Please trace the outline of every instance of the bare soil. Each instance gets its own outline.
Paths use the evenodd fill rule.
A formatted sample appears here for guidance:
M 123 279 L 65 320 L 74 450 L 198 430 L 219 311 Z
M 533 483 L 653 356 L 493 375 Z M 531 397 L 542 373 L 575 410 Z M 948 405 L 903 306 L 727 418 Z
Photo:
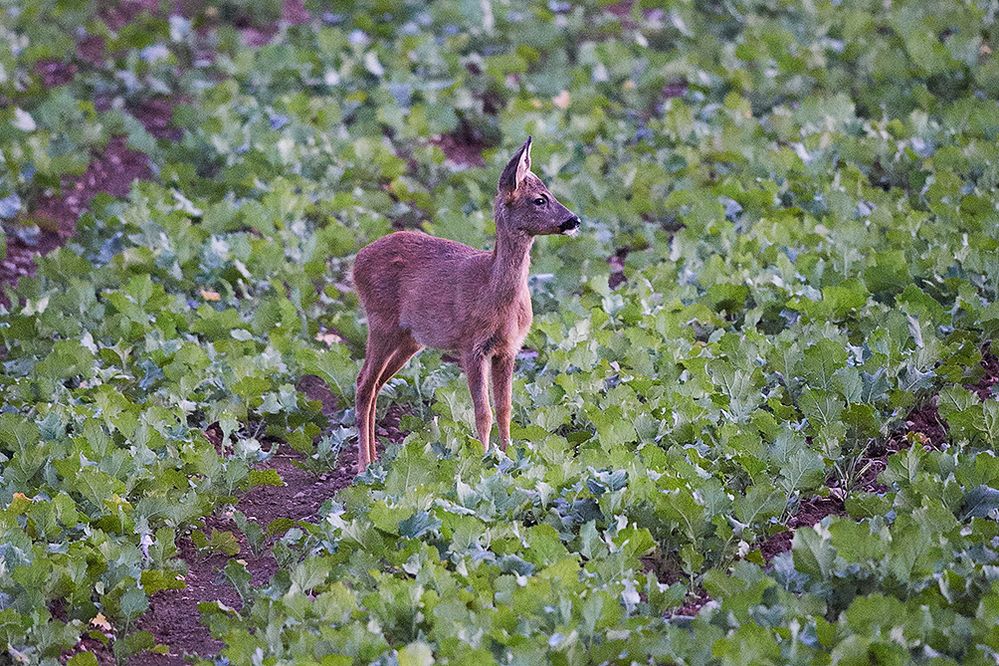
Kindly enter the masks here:
M 188 533 L 178 541 L 180 555 L 187 565 L 184 589 L 162 591 L 151 597 L 149 610 L 142 618 L 140 628 L 152 633 L 158 642 L 169 647 L 167 655 L 146 654 L 134 656 L 129 663 L 135 666 L 184 664 L 188 655 L 212 656 L 222 647 L 200 623 L 199 603 L 217 601 L 237 610 L 243 606 L 236 589 L 223 577 L 222 571 L 230 559 L 243 560 L 255 587 L 266 586 L 278 567 L 269 548 L 283 533 L 268 538 L 259 552 L 254 552 L 233 521 L 234 507 L 263 528 L 278 518 L 306 520 L 314 516 L 320 505 L 353 480 L 357 452 L 345 451 L 338 469 L 317 475 L 303 469 L 300 454 L 282 446 L 278 453 L 257 468 L 276 470 L 284 482 L 283 486 L 258 486 L 242 494 L 236 506 L 226 506 L 204 520 L 200 528 L 207 536 L 216 531 L 234 533 L 240 545 L 240 552 L 232 558 L 224 554 L 199 552 Z
M 118 0 L 114 2 L 104 2 L 100 12 L 102 18 L 111 30 L 117 31 L 136 20 L 141 14 L 146 13 L 153 15 L 160 13 L 166 3 L 161 0 Z
M 622 284 L 627 282 L 627 278 L 624 270 L 624 263 L 630 251 L 629 248 L 619 248 L 615 253 L 608 258 L 608 262 L 610 270 L 609 283 L 609 287 L 613 289 Z
M 180 139 L 182 134 L 180 130 L 173 125 L 173 110 L 176 105 L 185 101 L 181 98 L 175 97 L 170 98 L 162 97 L 155 97 L 142 102 L 135 107 L 130 109 L 131 113 L 141 122 L 145 129 L 157 139 L 176 140 Z
M 846 512 L 842 501 L 832 497 L 812 497 L 801 502 L 796 512 L 787 523 L 788 530 L 770 536 L 761 543 L 760 549 L 765 561 L 769 562 L 779 554 L 790 550 L 795 530 L 801 527 L 812 527 L 828 515 L 842 515 Z
M 996 388 L 999 383 L 999 358 L 991 350 L 991 343 L 986 343 L 982 350 L 982 357 L 981 365 L 983 372 L 983 376 L 977 383 L 969 388 L 974 391 L 978 395 L 979 399 L 983 400 L 999 398 L 999 393 Z
M 35 67 L 35 72 L 40 78 L 42 83 L 45 88 L 51 88 L 67 84 L 72 81 L 78 71 L 77 64 L 54 59 L 44 59 L 36 62 Z
M 947 426 L 938 413 L 938 396 L 932 396 L 912 409 L 901 426 L 882 442 L 875 443 L 858 461 L 859 476 L 855 481 L 855 488 L 863 491 L 882 494 L 888 491 L 888 487 L 878 481 L 878 477 L 886 469 L 889 456 L 917 444 L 929 449 L 940 450 L 946 445 L 948 436 Z M 839 488 L 836 481 L 830 480 L 828 486 L 835 496 L 826 498 L 815 497 L 803 502 L 798 511 L 787 524 L 789 530 L 772 535 L 761 544 L 760 549 L 766 561 L 770 562 L 776 555 L 790 550 L 794 530 L 803 525 L 812 526 L 828 515 L 840 515 L 844 513 L 842 499 L 848 490 Z M 982 377 L 977 384 L 969 387 L 983 400 L 995 398 L 994 390 L 999 381 L 999 359 L 992 352 L 987 343 L 982 350 Z
M 274 469 L 285 483 L 281 486 L 258 486 L 241 494 L 235 507 L 225 506 L 205 520 L 201 528 L 207 535 L 215 530 L 232 532 L 240 543 L 240 553 L 233 558 L 221 554 L 201 553 L 194 546 L 189 533 L 179 540 L 180 553 L 188 568 L 185 589 L 159 592 L 151 598 L 149 611 L 143 616 L 140 627 L 152 633 L 158 642 L 169 647 L 168 654 L 144 654 L 133 657 L 129 662 L 131 666 L 177 666 L 186 663 L 189 655 L 207 657 L 216 654 L 221 646 L 200 621 L 199 603 L 217 601 L 239 610 L 242 604 L 237 592 L 224 578 L 222 572 L 229 559 L 243 560 L 255 587 L 266 586 L 278 568 L 270 548 L 283 532 L 273 534 L 255 554 L 232 520 L 234 508 L 264 528 L 277 519 L 306 520 L 313 518 L 323 503 L 352 482 L 357 468 L 357 452 L 353 446 L 342 452 L 336 468 L 317 474 L 304 468 L 300 454 L 282 446 L 277 454 L 260 465 L 257 469 Z M 311 400 L 319 400 L 323 405 L 323 413 L 330 417 L 337 408 L 335 398 L 325 383 L 317 377 L 308 376 L 299 381 L 299 389 Z M 406 435 L 400 429 L 400 419 L 407 409 L 392 404 L 378 426 L 378 434 L 392 443 L 400 442 Z
M 15 284 L 20 278 L 34 273 L 36 256 L 45 254 L 62 245 L 74 234 L 76 221 L 97 194 L 107 193 L 117 197 L 127 196 L 134 180 L 147 178 L 151 173 L 147 155 L 128 149 L 124 137 L 113 137 L 102 151 L 94 156 L 86 171 L 81 177 L 64 179 L 60 191 L 46 193 L 30 205 L 26 218 L 36 222 L 39 228 L 38 235 L 12 233 L 8 235 L 7 257 L 0 263 L 0 284 Z
M 482 141 L 460 132 L 442 135 L 431 140 L 431 143 L 439 147 L 445 155 L 447 161 L 457 166 L 466 167 L 480 167 L 486 165 L 481 152 L 487 147 Z
M 15 284 L 20 278 L 34 273 L 36 256 L 45 254 L 62 245 L 74 234 L 76 221 L 97 194 L 106 193 L 116 197 L 126 197 L 134 180 L 148 178 L 151 172 L 147 155 L 128 149 L 124 137 L 112 137 L 103 148 L 95 153 L 83 176 L 64 178 L 59 189 L 43 192 L 35 201 L 29 201 L 26 215 L 9 227 L 7 255 L 0 263 L 0 285 Z M 75 59 L 66 60 L 48 59 L 36 62 L 35 73 L 45 87 L 67 85 L 83 69 L 102 63 L 105 57 L 104 40 L 98 36 L 86 35 L 77 44 Z M 174 100 L 163 98 L 136 110 L 135 115 L 153 135 L 159 138 L 177 138 L 180 132 L 170 127 Z M 112 29 L 119 29 L 144 11 L 157 11 L 160 0 L 122 0 L 116 3 L 108 3 L 100 14 Z M 38 234 L 24 230 L 17 232 L 17 224 L 29 221 L 38 226 Z M 5 294 L 0 294 L 0 302 L 7 302 Z
M 886 469 L 888 457 L 892 454 L 910 447 L 914 441 L 928 448 L 939 449 L 946 443 L 947 430 L 938 413 L 936 395 L 913 409 L 899 428 L 882 442 L 874 443 L 857 462 L 858 477 L 854 481 L 853 488 L 864 492 L 885 493 L 889 489 L 878 481 L 879 475 Z M 841 487 L 837 479 L 828 479 L 827 486 L 831 492 L 831 497 L 814 497 L 802 501 L 797 511 L 786 524 L 788 530 L 771 535 L 760 544 L 760 549 L 765 561 L 769 562 L 779 554 L 790 550 L 794 532 L 800 526 L 813 526 L 829 515 L 843 515 L 845 511 L 843 500 L 851 489 Z
M 240 28 L 240 34 L 243 41 L 247 46 L 259 47 L 267 45 L 279 31 L 281 22 L 287 25 L 296 25 L 307 22 L 311 17 L 302 0 L 285 0 L 283 5 L 281 21 L 277 24 L 262 26 L 245 26 Z
M 698 587 L 697 589 L 689 593 L 685 599 L 683 604 L 671 615 L 675 616 L 686 616 L 691 617 L 697 615 L 706 604 L 711 601 L 711 598 L 703 588 Z

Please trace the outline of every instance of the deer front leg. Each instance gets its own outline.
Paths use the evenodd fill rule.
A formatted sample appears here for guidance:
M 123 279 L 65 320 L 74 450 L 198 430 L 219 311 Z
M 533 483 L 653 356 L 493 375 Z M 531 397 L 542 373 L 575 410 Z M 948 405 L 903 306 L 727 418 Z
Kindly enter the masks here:
M 514 360 L 513 356 L 495 356 L 492 360 L 492 378 L 493 390 L 499 434 L 501 448 L 505 451 L 510 441 L 510 430 L 512 395 L 512 379 Z
M 485 449 L 489 449 L 489 437 L 492 424 L 492 416 L 489 404 L 488 385 L 488 359 L 482 355 L 470 354 L 463 359 L 463 365 L 467 378 L 474 409 L 477 434 Z

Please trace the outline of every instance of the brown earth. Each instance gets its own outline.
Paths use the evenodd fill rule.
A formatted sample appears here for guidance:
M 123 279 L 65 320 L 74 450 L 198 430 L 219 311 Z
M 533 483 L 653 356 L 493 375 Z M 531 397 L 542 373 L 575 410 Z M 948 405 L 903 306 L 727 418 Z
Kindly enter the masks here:
M 173 111 L 175 106 L 187 100 L 177 97 L 168 98 L 164 97 L 154 97 L 141 102 L 129 110 L 141 123 L 148 132 L 158 139 L 165 139 L 173 141 L 179 140 L 182 135 L 181 131 L 173 125 Z
M 303 521 L 313 518 L 322 504 L 352 482 L 357 466 L 357 450 L 350 446 L 341 453 L 336 468 L 317 474 L 304 468 L 300 454 L 282 446 L 276 455 L 256 468 L 276 470 L 283 480 L 283 486 L 258 486 L 241 494 L 235 507 L 223 507 L 203 522 L 202 532 L 231 531 L 239 541 L 240 551 L 234 558 L 244 562 L 251 575 L 253 587 L 265 587 L 278 568 L 270 549 L 287 529 L 282 530 L 268 538 L 258 552 L 254 553 L 232 519 L 234 508 L 265 529 L 276 519 Z M 143 616 L 140 627 L 152 633 L 158 642 L 169 647 L 167 655 L 145 654 L 134 656 L 129 662 L 131 666 L 177 666 L 186 663 L 186 655 L 213 656 L 222 646 L 200 621 L 198 603 L 216 601 L 239 610 L 242 604 L 237 592 L 225 579 L 222 572 L 230 557 L 223 554 L 199 553 L 188 534 L 179 540 L 180 553 L 188 568 L 185 589 L 159 592 L 151 598 L 149 611 Z M 299 381 L 299 390 L 311 400 L 321 401 L 325 415 L 331 416 L 336 409 L 336 401 L 328 387 L 318 377 L 308 376 Z M 400 405 L 390 405 L 378 428 L 377 433 L 393 443 L 401 442 L 405 435 L 400 429 L 400 419 L 407 409 Z
M 999 384 L 999 358 L 991 350 L 991 344 L 987 343 L 983 346 L 981 366 L 983 371 L 982 378 L 975 385 L 968 387 L 975 392 L 981 400 L 985 400 L 998 397 L 995 387 Z
M 279 31 L 281 22 L 288 25 L 296 25 L 304 23 L 310 20 L 310 14 L 304 5 L 304 0 L 285 0 L 282 10 L 282 17 L 279 23 L 266 26 L 243 26 L 239 31 L 243 41 L 247 46 L 258 47 L 267 45 Z
M 43 59 L 35 62 L 35 73 L 40 78 L 41 82 L 45 88 L 50 88 L 64 85 L 72 81 L 78 71 L 77 64 L 54 59 Z
M 455 165 L 463 167 L 480 167 L 486 165 L 481 152 L 487 147 L 482 141 L 469 136 L 461 131 L 450 134 L 446 134 L 432 139 L 431 143 L 439 147 L 444 154 L 447 161 Z
M 689 593 L 680 607 L 672 613 L 672 617 L 683 616 L 691 617 L 697 615 L 706 604 L 711 601 L 711 598 L 703 588 L 698 587 L 697 589 Z
M 703 587 L 699 585 L 689 588 L 691 582 L 684 571 L 678 557 L 672 553 L 664 553 L 660 548 L 651 554 L 640 559 L 643 572 L 652 573 L 661 584 L 672 585 L 678 583 L 688 584 L 688 591 L 682 604 L 674 610 L 667 612 L 666 617 L 680 617 L 696 615 L 704 605 L 708 603 L 711 599 Z
M 610 270 L 610 274 L 608 282 L 611 289 L 615 289 L 618 286 L 628 281 L 624 271 L 624 263 L 630 251 L 628 248 L 621 248 L 608 258 L 608 262 Z
M 948 434 L 946 423 L 941 419 L 938 409 L 938 398 L 934 395 L 913 408 L 899 427 L 883 441 L 876 442 L 862 455 L 857 464 L 857 476 L 852 485 L 862 491 L 882 494 L 888 491 L 888 487 L 878 481 L 878 477 L 886 469 L 889 456 L 917 444 L 929 449 L 939 450 L 946 445 Z M 849 490 L 839 487 L 838 481 L 829 481 L 828 486 L 836 496 L 828 498 L 813 498 L 802 503 L 798 512 L 787 524 L 789 530 L 770 536 L 761 543 L 760 548 L 765 560 L 769 562 L 778 554 L 790 550 L 794 529 L 803 525 L 813 525 L 827 515 L 839 515 L 843 513 L 842 499 Z M 983 376 L 978 383 L 967 388 L 975 391 L 982 400 L 993 398 L 993 389 L 999 382 L 999 361 L 986 343 L 982 351 L 982 362 Z
M 787 523 L 787 530 L 770 536 L 758 546 L 765 561 L 769 562 L 779 554 L 790 550 L 794 532 L 797 528 L 805 526 L 809 527 L 813 526 L 829 515 L 842 515 L 846 512 L 842 501 L 832 497 L 813 497 L 801 501 L 797 510 Z
M 627 27 L 634 27 L 634 22 L 632 12 L 635 0 L 621 0 L 605 7 L 604 9 L 616 17 Z
M 946 425 L 939 416 L 936 396 L 932 396 L 911 411 L 902 425 L 898 428 L 884 441 L 876 442 L 862 455 L 857 464 L 858 475 L 854 482 L 855 487 L 867 492 L 885 493 L 888 488 L 876 480 L 887 467 L 888 457 L 917 443 L 929 449 L 941 449 L 946 442 L 948 436 Z
M 38 224 L 39 232 L 36 237 L 14 233 L 8 235 L 7 257 L 0 263 L 0 284 L 15 284 L 20 278 L 34 273 L 36 256 L 46 254 L 65 243 L 74 234 L 76 221 L 97 194 L 107 193 L 117 197 L 127 196 L 134 180 L 146 178 L 151 174 L 147 156 L 128 148 L 124 137 L 113 137 L 103 149 L 94 156 L 85 173 L 77 178 L 66 177 L 59 192 L 49 192 L 42 195 L 39 200 L 29 205 L 27 218 Z
M 857 461 L 857 476 L 852 483 L 852 487 L 867 492 L 884 493 L 889 489 L 877 480 L 881 473 L 886 469 L 889 456 L 917 442 L 928 448 L 940 449 L 946 441 L 947 430 L 938 413 L 935 396 L 920 404 L 910 412 L 903 424 L 883 441 L 874 443 Z M 798 510 L 786 524 L 787 530 L 769 536 L 760 543 L 759 548 L 766 562 L 770 562 L 777 555 L 790 550 L 794 530 L 802 526 L 813 526 L 827 515 L 843 515 L 845 511 L 843 501 L 851 488 L 841 486 L 839 479 L 829 479 L 826 484 L 833 496 L 827 497 L 815 497 L 802 501 Z
M 268 537 L 258 552 L 254 552 L 233 521 L 234 508 L 265 529 L 275 519 L 305 520 L 314 516 L 320 505 L 352 481 L 356 458 L 355 451 L 344 451 L 338 469 L 318 475 L 303 469 L 300 454 L 282 446 L 276 455 L 256 467 L 261 470 L 275 470 L 282 478 L 283 486 L 258 486 L 240 495 L 237 505 L 223 507 L 204 521 L 200 529 L 207 535 L 217 532 L 232 532 L 239 542 L 240 552 L 233 558 L 225 554 L 200 552 L 195 546 L 189 532 L 178 541 L 180 555 L 187 565 L 184 589 L 162 591 L 152 597 L 149 609 L 140 622 L 140 628 L 152 633 L 158 642 L 169 647 L 167 655 L 146 654 L 134 656 L 129 662 L 132 666 L 185 664 L 187 655 L 212 656 L 222 647 L 201 623 L 198 603 L 216 601 L 238 610 L 243 606 L 236 589 L 224 578 L 222 571 L 230 559 L 242 560 L 251 575 L 253 587 L 265 587 L 278 567 L 269 548 L 284 532 Z
M 159 14 L 168 4 L 162 0 L 118 0 L 114 2 L 104 2 L 100 10 L 101 17 L 111 30 L 117 31 L 136 20 L 141 14 L 146 13 L 153 15 Z
M 38 225 L 39 233 L 8 233 L 7 255 L 0 263 L 0 285 L 15 285 L 20 278 L 34 273 L 36 256 L 45 254 L 62 245 L 74 233 L 76 221 L 97 194 L 106 193 L 116 197 L 126 197 L 134 180 L 147 178 L 151 173 L 148 157 L 127 147 L 124 137 L 112 137 L 101 150 L 96 151 L 83 175 L 64 178 L 58 191 L 44 191 L 36 200 L 28 202 L 27 212 L 21 219 Z M 77 44 L 76 61 L 49 59 L 39 61 L 35 66 L 35 73 L 44 87 L 53 87 L 69 84 L 82 68 L 97 66 L 105 60 L 104 40 L 98 36 L 86 35 Z M 171 128 L 173 101 L 164 97 L 149 102 L 133 112 L 151 134 L 159 138 L 178 138 L 180 133 Z M 144 11 L 156 11 L 160 4 L 159 0 L 122 0 L 116 3 L 106 3 L 100 14 L 112 29 L 119 29 Z M 0 294 L 0 302 L 7 303 L 6 294 Z M 9 224 L 8 230 L 18 228 Z

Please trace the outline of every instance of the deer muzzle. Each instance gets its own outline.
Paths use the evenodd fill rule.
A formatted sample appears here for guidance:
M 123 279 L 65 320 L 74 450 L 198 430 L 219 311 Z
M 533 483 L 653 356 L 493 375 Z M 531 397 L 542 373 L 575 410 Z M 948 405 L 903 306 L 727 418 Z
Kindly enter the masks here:
M 561 234 L 572 236 L 577 233 L 581 224 L 581 221 L 579 217 L 574 215 L 560 224 L 559 229 Z

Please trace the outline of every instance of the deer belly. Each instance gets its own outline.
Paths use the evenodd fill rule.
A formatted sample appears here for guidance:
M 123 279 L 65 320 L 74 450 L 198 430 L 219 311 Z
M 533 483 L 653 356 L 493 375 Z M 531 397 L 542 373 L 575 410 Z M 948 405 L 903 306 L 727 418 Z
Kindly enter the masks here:
M 460 339 L 460 330 L 453 319 L 444 318 L 438 319 L 431 319 L 419 316 L 406 316 L 408 313 L 402 312 L 400 318 L 399 327 L 409 332 L 415 341 L 421 345 L 428 347 L 447 350 L 453 350 L 458 348 Z

